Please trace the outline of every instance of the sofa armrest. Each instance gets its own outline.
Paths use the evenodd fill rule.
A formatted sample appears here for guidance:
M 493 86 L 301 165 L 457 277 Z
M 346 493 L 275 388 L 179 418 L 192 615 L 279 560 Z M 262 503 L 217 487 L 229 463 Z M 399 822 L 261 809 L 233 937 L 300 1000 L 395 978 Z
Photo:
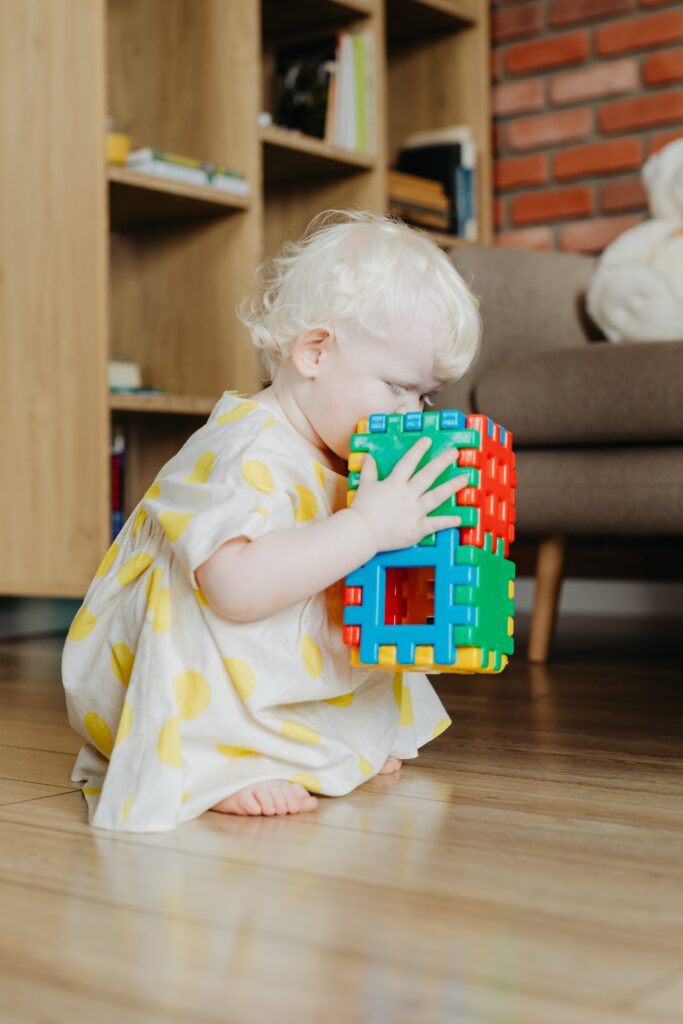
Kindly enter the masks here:
M 596 265 L 596 258 L 583 255 L 554 252 L 543 252 L 492 246 L 469 246 L 450 251 L 449 258 L 480 301 L 483 324 L 482 348 L 475 366 L 462 380 L 443 389 L 439 396 L 439 406 L 461 408 L 464 412 L 475 411 L 474 388 L 488 368 L 504 359 L 551 350 L 584 346 L 591 340 L 601 338 L 600 332 L 592 325 L 585 312 L 585 293 Z

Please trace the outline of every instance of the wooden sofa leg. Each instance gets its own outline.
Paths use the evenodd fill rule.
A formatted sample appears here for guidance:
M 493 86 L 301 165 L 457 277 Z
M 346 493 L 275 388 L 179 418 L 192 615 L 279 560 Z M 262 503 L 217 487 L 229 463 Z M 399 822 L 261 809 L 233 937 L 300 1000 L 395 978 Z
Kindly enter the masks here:
M 560 590 L 564 568 L 566 548 L 566 539 L 564 535 L 556 534 L 543 539 L 539 546 L 537 565 L 535 591 L 528 651 L 528 660 L 537 663 L 547 662 L 552 641 Z

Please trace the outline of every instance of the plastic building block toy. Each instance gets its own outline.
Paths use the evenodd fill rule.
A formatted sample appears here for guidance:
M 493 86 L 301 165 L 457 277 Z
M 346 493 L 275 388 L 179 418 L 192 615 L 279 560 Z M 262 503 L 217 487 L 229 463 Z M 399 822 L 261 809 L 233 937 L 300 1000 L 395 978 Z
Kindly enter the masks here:
M 343 641 L 351 647 L 352 664 L 387 671 L 396 669 L 457 673 L 497 673 L 503 670 L 514 648 L 514 564 L 507 558 L 514 537 L 516 470 L 511 434 L 484 415 L 467 415 L 453 409 L 403 414 L 375 414 L 359 422 L 350 442 L 348 506 L 352 504 L 359 482 L 363 454 L 370 452 L 376 460 L 379 479 L 384 479 L 403 455 L 422 436 L 429 435 L 433 442 L 419 463 L 418 469 L 447 448 L 458 448 L 459 458 L 434 481 L 433 487 L 463 473 L 468 477 L 468 485 L 432 511 L 429 515 L 459 515 L 462 525 L 431 534 L 412 547 L 382 552 L 347 576 L 345 583 Z

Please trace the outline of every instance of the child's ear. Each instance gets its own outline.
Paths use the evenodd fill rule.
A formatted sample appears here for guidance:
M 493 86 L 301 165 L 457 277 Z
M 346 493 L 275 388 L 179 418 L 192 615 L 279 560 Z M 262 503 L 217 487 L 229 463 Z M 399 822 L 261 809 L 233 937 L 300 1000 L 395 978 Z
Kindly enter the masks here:
M 313 378 L 317 376 L 322 352 L 330 347 L 334 340 L 334 333 L 330 327 L 316 327 L 302 332 L 298 335 L 291 350 L 290 357 L 295 367 L 304 377 Z

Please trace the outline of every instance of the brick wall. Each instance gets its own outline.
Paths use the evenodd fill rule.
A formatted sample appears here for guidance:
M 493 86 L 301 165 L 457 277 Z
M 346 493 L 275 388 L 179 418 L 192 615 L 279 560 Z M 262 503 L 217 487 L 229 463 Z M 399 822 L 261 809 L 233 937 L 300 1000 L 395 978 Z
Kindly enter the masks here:
M 669 0 L 492 0 L 492 48 L 495 216 L 497 243 L 531 248 L 597 252 L 627 228 L 647 218 L 647 208 L 639 171 L 646 157 L 674 138 L 683 137 L 683 3 Z

